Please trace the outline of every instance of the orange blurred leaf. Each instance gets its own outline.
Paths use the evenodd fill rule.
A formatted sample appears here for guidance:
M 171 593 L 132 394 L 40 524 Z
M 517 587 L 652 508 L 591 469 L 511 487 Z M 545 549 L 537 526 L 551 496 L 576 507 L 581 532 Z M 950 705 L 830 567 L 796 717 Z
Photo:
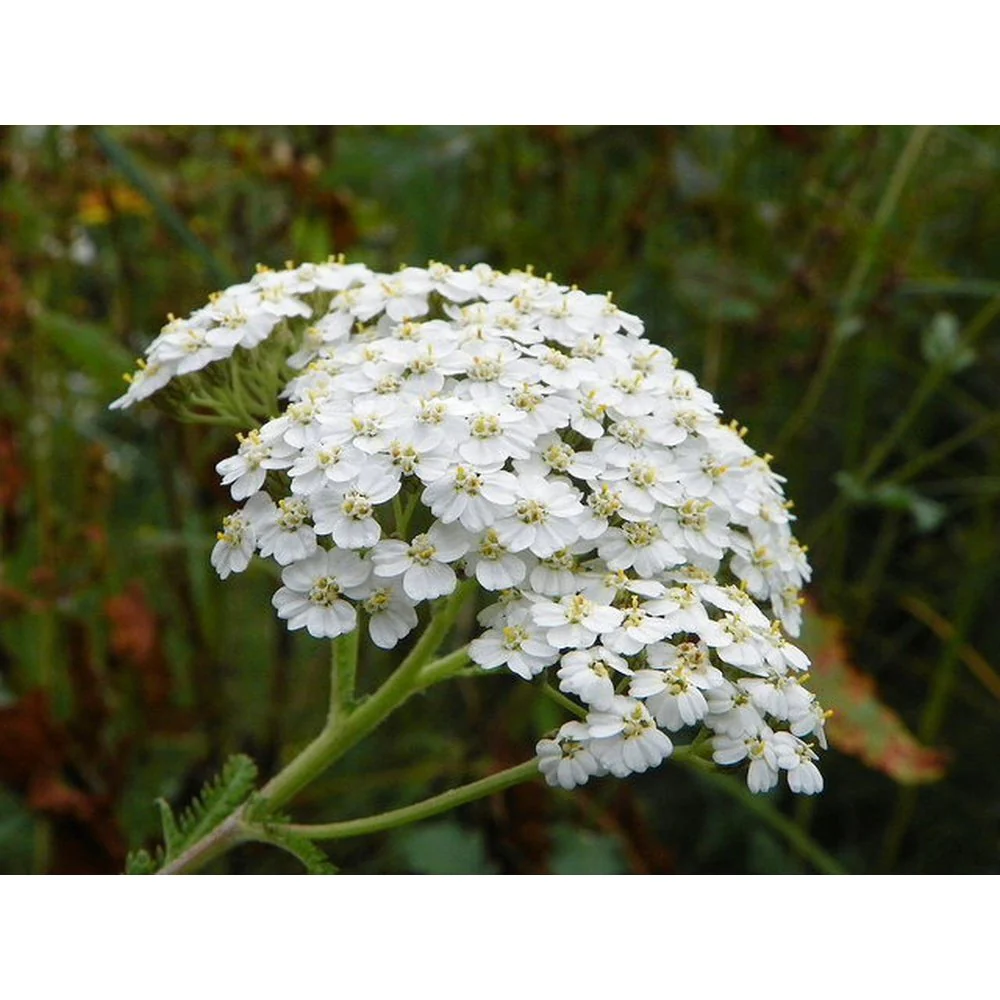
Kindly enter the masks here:
M 851 661 L 843 623 L 835 617 L 822 614 L 812 605 L 804 617 L 804 626 L 800 644 L 812 660 L 810 688 L 815 691 L 825 707 L 834 711 L 826 727 L 831 744 L 840 751 L 856 757 L 868 766 L 884 773 L 900 784 L 911 785 L 938 781 L 945 774 L 946 756 L 941 751 L 923 746 L 907 728 L 898 715 L 880 700 L 873 679 L 859 670 Z
M 110 644 L 112 653 L 141 678 L 144 700 L 149 707 L 158 707 L 164 704 L 169 696 L 171 678 L 163 651 L 160 621 L 156 613 L 149 604 L 141 584 L 132 580 L 123 592 L 107 599 L 105 603 L 105 612 L 110 625 Z

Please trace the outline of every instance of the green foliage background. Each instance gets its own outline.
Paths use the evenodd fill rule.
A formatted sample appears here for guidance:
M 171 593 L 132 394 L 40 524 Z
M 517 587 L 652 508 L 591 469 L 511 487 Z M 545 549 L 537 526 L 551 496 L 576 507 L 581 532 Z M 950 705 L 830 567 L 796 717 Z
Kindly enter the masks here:
M 159 829 L 154 799 L 187 802 L 232 752 L 247 752 L 266 775 L 317 729 L 324 710 L 327 649 L 278 625 L 268 605 L 274 582 L 263 568 L 221 585 L 207 563 L 216 525 L 228 505 L 212 468 L 230 445 L 225 435 L 172 423 L 149 406 L 121 415 L 106 411 L 125 371 L 171 313 L 184 314 L 261 262 L 274 265 L 341 252 L 381 269 L 433 259 L 535 269 L 614 297 L 690 368 L 784 474 L 815 569 L 814 601 L 844 623 L 847 652 L 917 736 L 947 754 L 944 778 L 916 789 L 835 750 L 825 755 L 826 794 L 805 804 L 776 793 L 751 810 L 735 788 L 668 764 L 638 779 L 596 782 L 572 796 L 532 784 L 405 831 L 332 845 L 331 860 L 351 872 L 796 872 L 830 863 L 854 872 L 997 872 L 1000 773 L 993 767 L 1000 705 L 996 603 L 1000 269 L 1000 132 L 992 128 L 534 127 L 3 128 L 0 142 L 0 872 L 120 872 L 126 848 L 151 844 Z M 557 717 L 512 676 L 464 681 L 416 700 L 295 805 L 296 818 L 331 821 L 395 807 L 523 759 Z M 264 848 L 240 849 L 213 870 L 255 875 L 297 871 L 294 860 Z

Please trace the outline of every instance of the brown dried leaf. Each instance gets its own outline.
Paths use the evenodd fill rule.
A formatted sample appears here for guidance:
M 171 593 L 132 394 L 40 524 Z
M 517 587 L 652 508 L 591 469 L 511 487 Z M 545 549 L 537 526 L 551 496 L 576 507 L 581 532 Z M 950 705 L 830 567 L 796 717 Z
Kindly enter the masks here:
M 843 623 L 835 617 L 822 614 L 813 606 L 806 614 L 801 644 L 812 660 L 810 685 L 826 708 L 834 711 L 827 726 L 830 743 L 842 752 L 855 756 L 868 766 L 884 773 L 900 784 L 922 784 L 939 780 L 945 774 L 946 756 L 941 751 L 923 746 L 907 728 L 899 716 L 879 699 L 874 681 L 851 663 Z
M 131 581 L 121 594 L 108 598 L 105 603 L 105 612 L 110 624 L 110 644 L 112 653 L 140 677 L 144 700 L 149 707 L 159 707 L 165 703 L 170 694 L 170 674 L 163 651 L 161 626 L 158 617 L 149 604 L 142 586 L 138 581 Z
M 26 793 L 35 775 L 53 771 L 60 767 L 65 755 L 65 741 L 52 718 L 47 694 L 42 688 L 35 688 L 14 704 L 0 708 L 0 780 L 18 792 Z

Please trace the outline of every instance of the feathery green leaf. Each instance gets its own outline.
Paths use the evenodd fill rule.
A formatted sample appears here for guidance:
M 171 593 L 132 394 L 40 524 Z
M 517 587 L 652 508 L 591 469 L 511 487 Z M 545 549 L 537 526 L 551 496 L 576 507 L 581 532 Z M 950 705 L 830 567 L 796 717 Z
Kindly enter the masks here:
M 156 873 L 161 865 L 145 850 L 140 849 L 129 853 L 126 860 L 125 874 L 130 875 L 151 875 Z
M 290 817 L 282 813 L 272 815 L 256 832 L 255 839 L 261 842 L 270 844 L 296 857 L 302 864 L 309 875 L 334 875 L 339 873 L 339 869 L 330 862 L 326 854 L 311 840 L 298 834 L 291 832 L 284 824 L 291 822 Z
M 257 775 L 257 768 L 253 761 L 245 755 L 233 755 L 226 762 L 219 776 L 205 785 L 202 791 L 181 814 L 175 845 L 168 846 L 168 860 L 178 855 L 213 830 L 247 799 L 253 790 Z
M 161 798 L 156 800 L 156 805 L 159 810 L 163 835 L 164 848 L 166 856 L 173 857 L 180 851 L 181 834 L 172 810 L 167 801 Z

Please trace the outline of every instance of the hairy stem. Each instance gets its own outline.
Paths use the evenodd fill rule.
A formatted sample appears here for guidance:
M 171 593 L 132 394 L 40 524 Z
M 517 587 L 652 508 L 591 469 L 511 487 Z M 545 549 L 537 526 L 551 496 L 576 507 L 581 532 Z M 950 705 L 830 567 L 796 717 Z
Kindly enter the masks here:
M 422 690 L 460 674 L 470 662 L 469 647 L 466 645 L 428 664 L 421 669 L 416 681 L 417 687 Z
M 331 680 L 330 707 L 326 729 L 331 729 L 337 725 L 338 720 L 344 712 L 349 713 L 354 703 L 361 624 L 360 619 L 357 627 L 347 634 L 340 636 L 334 641 L 332 654 L 333 664 Z
M 428 624 L 414 648 L 393 674 L 367 699 L 332 725 L 328 725 L 296 758 L 264 787 L 260 796 L 270 810 L 279 808 L 373 730 L 389 715 L 421 687 L 419 675 L 439 648 L 475 585 L 475 580 L 461 583 L 449 598 L 443 602 Z
M 252 831 L 243 821 L 243 806 L 204 837 L 158 871 L 158 875 L 192 874 L 202 868 L 215 858 L 241 843 L 254 839 Z

